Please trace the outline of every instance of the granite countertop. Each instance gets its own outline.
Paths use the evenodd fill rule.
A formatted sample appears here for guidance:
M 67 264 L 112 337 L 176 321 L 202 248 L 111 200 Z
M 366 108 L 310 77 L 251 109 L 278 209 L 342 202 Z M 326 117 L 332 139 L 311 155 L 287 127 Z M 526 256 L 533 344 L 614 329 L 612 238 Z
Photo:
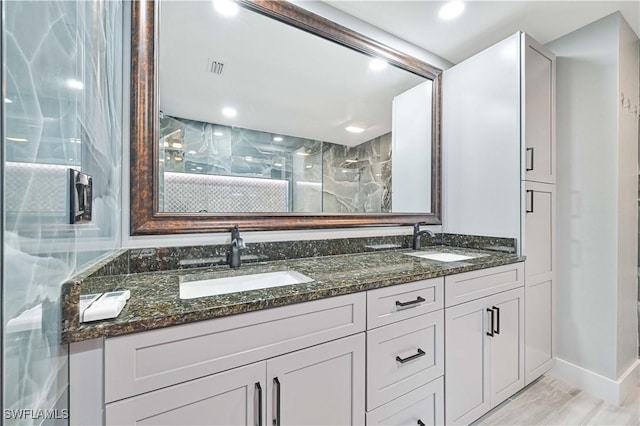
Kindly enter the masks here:
M 444 252 L 476 256 L 468 260 L 447 263 L 404 255 L 413 251 L 409 249 L 401 249 L 364 253 L 314 257 L 244 264 L 238 270 L 222 266 L 204 268 L 92 277 L 85 279 L 76 289 L 76 294 L 67 295 L 63 309 L 62 343 L 71 343 L 101 337 L 109 337 L 242 313 L 363 291 L 410 282 L 524 261 L 524 257 L 513 254 L 491 251 L 443 246 L 429 246 L 421 252 Z M 179 298 L 179 282 L 280 271 L 293 270 L 312 278 L 313 282 L 214 296 L 183 300 Z M 77 306 L 79 295 L 125 289 L 131 290 L 131 298 L 119 316 L 114 319 L 79 324 Z

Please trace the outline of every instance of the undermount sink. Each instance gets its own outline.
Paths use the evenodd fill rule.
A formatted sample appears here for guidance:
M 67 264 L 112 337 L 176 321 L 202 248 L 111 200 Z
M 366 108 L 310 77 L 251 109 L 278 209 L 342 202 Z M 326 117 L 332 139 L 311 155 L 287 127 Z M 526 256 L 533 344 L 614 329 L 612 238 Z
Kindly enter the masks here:
M 456 254 L 452 253 L 421 253 L 404 253 L 405 255 L 443 262 L 453 262 L 471 259 L 475 258 L 477 256 L 472 256 Z
M 295 271 L 279 271 L 274 272 L 245 275 L 203 280 L 189 281 L 185 281 L 180 283 L 179 295 L 180 299 L 190 299 L 209 296 L 213 296 L 225 294 L 283 286 L 294 284 L 308 283 L 315 280 Z

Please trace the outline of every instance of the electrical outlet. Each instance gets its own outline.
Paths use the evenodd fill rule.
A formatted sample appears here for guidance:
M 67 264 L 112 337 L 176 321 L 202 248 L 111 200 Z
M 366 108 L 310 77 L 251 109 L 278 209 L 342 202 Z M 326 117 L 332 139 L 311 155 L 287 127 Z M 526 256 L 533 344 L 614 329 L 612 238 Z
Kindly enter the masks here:
M 70 185 L 70 201 L 69 205 L 70 209 L 70 224 L 83 223 L 90 222 L 92 217 L 92 177 L 73 169 L 69 169 Z

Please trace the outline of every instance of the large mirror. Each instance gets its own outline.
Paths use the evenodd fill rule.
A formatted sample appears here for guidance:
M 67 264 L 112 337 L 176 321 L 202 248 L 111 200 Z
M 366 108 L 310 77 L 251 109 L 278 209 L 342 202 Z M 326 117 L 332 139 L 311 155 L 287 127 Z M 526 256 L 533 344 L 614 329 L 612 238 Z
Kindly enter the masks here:
M 184 1 L 134 2 L 132 33 L 132 234 L 205 232 L 228 229 L 234 224 L 253 230 L 406 224 L 418 222 L 440 224 L 440 203 L 439 70 L 284 1 Z

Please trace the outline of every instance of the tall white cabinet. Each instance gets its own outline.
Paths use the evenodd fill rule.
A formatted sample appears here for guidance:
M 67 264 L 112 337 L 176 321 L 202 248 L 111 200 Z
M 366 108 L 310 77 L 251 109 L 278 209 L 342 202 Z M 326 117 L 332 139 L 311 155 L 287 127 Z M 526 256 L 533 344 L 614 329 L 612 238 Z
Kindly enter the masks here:
M 553 314 L 555 275 L 555 58 L 553 54 L 526 34 L 519 32 L 443 72 L 443 175 L 444 232 L 517 238 L 519 252 L 526 256 L 524 311 L 525 319 L 524 342 L 525 384 L 529 383 L 550 369 L 553 363 Z

